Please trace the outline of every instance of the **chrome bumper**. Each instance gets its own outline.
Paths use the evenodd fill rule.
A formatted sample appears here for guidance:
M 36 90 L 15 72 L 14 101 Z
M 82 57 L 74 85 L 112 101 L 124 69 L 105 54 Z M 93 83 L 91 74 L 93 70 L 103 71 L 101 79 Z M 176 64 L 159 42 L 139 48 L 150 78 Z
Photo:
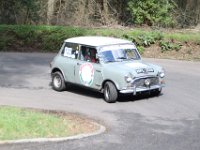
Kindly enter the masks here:
M 123 94 L 128 94 L 133 93 L 133 95 L 136 95 L 137 92 L 141 92 L 153 90 L 158 89 L 161 91 L 162 89 L 162 87 L 166 86 L 163 84 L 159 85 L 155 85 L 148 87 L 135 87 L 127 89 L 120 90 L 119 92 Z

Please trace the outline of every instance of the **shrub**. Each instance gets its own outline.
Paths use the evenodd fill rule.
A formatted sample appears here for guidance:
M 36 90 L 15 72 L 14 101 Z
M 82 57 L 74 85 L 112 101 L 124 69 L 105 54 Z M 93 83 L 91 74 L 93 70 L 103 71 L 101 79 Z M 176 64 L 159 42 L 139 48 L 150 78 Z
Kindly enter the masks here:
M 85 29 L 72 27 L 51 26 L 24 26 L 14 25 L 16 26 L 8 25 L 1 25 L 0 28 L 0 34 L 6 36 L 1 36 L 0 39 L 0 50 L 3 50 L 7 48 L 15 50 L 19 50 L 17 48 L 29 47 L 45 51 L 53 51 L 58 50 L 64 39 L 71 38 L 69 37 L 81 36 L 85 35 L 86 31 Z
M 143 25 L 141 24 L 146 24 L 150 26 L 163 26 L 165 27 L 172 26 L 174 23 L 172 16 L 172 11 L 174 7 L 174 5 L 167 0 L 158 0 L 160 1 L 154 0 L 145 0 L 141 1 L 135 0 L 129 0 L 128 5 L 128 10 L 130 13 L 132 17 L 132 22 L 134 22 L 136 24 Z
M 148 47 L 152 44 L 154 44 L 158 41 L 162 40 L 164 37 L 162 33 L 158 31 L 154 31 L 152 32 L 146 32 L 146 33 L 144 32 L 137 35 L 134 34 L 134 33 L 130 35 L 126 34 L 123 35 L 123 37 L 129 40 L 132 40 L 137 46 L 141 46 Z
M 132 41 L 136 44 L 138 49 L 140 53 L 143 53 L 145 49 L 144 48 L 144 47 L 148 47 L 152 45 L 153 44 L 157 43 L 159 41 L 163 40 L 164 36 L 161 32 L 157 31 L 153 31 L 151 32 L 144 32 L 138 33 L 136 34 L 135 32 L 131 34 L 125 34 L 124 33 L 123 38 L 125 38 Z
M 143 46 L 138 46 L 137 48 L 140 54 L 143 54 L 144 50 L 145 50 Z
M 163 53 L 165 51 L 176 50 L 177 51 L 181 49 L 181 44 L 174 43 L 167 41 L 161 41 L 159 44 Z

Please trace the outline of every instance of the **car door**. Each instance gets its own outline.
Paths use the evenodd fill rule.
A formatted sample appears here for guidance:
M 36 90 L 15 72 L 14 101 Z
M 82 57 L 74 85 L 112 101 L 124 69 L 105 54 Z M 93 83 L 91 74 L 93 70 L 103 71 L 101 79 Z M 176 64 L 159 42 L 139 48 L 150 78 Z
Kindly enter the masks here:
M 96 89 L 101 89 L 101 84 L 103 80 L 102 73 L 102 69 L 101 65 L 96 57 L 97 50 L 95 48 L 86 46 L 80 46 L 79 56 L 76 64 L 75 71 L 75 77 L 76 83 L 84 86 Z
M 64 76 L 66 80 L 67 81 L 73 83 L 75 83 L 75 69 L 77 62 L 77 58 L 79 49 L 78 48 L 78 44 L 70 43 L 65 43 L 63 47 L 63 49 L 61 53 L 62 57 L 62 69 Z

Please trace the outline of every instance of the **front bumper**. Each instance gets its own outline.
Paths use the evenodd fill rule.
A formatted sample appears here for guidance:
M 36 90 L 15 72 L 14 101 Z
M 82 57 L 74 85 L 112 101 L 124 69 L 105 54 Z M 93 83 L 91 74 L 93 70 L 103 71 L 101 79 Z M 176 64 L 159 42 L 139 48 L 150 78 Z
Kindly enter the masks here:
M 123 94 L 129 94 L 133 93 L 133 95 L 136 95 L 137 92 L 142 92 L 149 91 L 157 89 L 160 91 L 163 89 L 161 88 L 165 86 L 163 85 L 153 85 L 155 86 L 145 87 L 135 87 L 127 89 L 120 90 L 119 92 Z
M 147 77 L 136 78 L 131 84 L 131 86 L 123 88 L 119 91 L 120 93 L 127 94 L 133 93 L 134 96 L 135 94 L 136 96 L 137 92 L 142 92 L 154 90 L 159 90 L 160 92 L 165 85 L 164 79 L 162 78 L 157 77 L 153 76 L 145 76 Z M 150 86 L 146 86 L 144 82 L 146 79 L 150 79 L 151 80 L 151 84 L 148 85 Z

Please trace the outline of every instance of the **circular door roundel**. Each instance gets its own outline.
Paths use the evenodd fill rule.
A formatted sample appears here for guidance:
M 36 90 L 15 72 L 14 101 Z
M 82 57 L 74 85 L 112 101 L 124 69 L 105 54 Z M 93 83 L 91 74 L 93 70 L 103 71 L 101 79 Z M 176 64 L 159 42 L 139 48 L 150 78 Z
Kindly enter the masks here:
M 81 83 L 85 85 L 86 86 L 91 86 L 93 82 L 94 76 L 94 69 L 92 64 L 90 63 L 85 63 L 81 65 L 79 70 L 79 74 Z

